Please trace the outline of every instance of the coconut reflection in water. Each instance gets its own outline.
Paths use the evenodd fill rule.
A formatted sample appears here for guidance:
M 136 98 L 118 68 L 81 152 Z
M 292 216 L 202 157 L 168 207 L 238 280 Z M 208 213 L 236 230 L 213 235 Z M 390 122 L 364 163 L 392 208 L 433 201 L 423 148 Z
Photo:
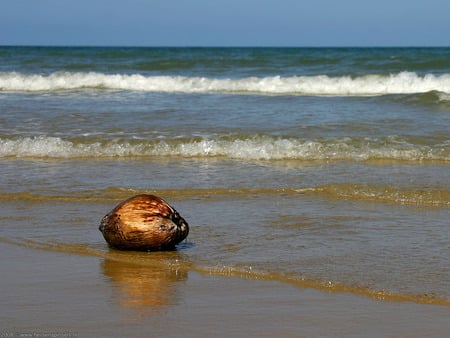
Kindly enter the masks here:
M 134 252 L 130 252 L 126 254 L 115 252 L 112 258 L 106 258 L 102 263 L 102 270 L 104 274 L 114 286 L 115 296 L 119 305 L 143 312 L 150 312 L 157 311 L 162 307 L 172 304 L 176 304 L 179 300 L 179 287 L 178 282 L 187 280 L 188 274 L 187 270 L 182 266 L 182 257 L 175 251 L 169 252 L 142 253 Z

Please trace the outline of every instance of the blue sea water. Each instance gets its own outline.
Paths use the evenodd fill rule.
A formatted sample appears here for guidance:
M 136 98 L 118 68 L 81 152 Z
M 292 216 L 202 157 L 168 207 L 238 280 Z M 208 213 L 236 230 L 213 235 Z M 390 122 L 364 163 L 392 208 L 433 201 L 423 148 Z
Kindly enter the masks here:
M 5 241 L 50 248 L 67 243 L 102 252 L 108 249 L 96 227 L 102 216 L 120 200 L 138 192 L 156 193 L 173 202 L 192 227 L 190 237 L 178 250 L 188 262 L 217 273 L 238 272 L 282 280 L 310 281 L 319 287 L 366 291 L 371 295 L 411 297 L 414 301 L 449 304 L 449 294 L 450 122 L 450 48 L 144 48 L 0 47 L 0 207 L 3 215 L 0 236 Z

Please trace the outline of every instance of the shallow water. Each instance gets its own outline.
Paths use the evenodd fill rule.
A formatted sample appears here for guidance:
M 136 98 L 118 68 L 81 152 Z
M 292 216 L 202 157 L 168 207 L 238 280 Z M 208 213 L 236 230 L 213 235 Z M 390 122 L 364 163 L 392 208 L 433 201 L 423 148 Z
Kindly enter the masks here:
M 403 298 L 421 302 L 448 304 L 449 295 L 448 242 L 449 192 L 445 189 L 438 190 L 402 188 L 400 178 L 397 187 L 381 181 L 372 183 L 326 183 L 322 178 L 330 169 L 313 163 L 300 168 L 296 166 L 266 170 L 264 164 L 250 163 L 245 166 L 228 163 L 229 169 L 224 168 L 224 163 L 205 163 L 177 161 L 136 161 L 118 162 L 100 161 L 93 168 L 91 163 L 72 161 L 65 162 L 40 161 L 37 165 L 41 168 L 35 178 L 31 172 L 23 184 L 34 187 L 33 193 L 21 191 L 19 184 L 1 196 L 1 217 L 3 226 L 0 235 L 3 241 L 42 249 L 84 253 L 102 255 L 109 250 L 97 228 L 101 217 L 121 200 L 138 193 L 153 193 L 166 198 L 189 222 L 191 231 L 187 241 L 179 246 L 178 255 L 198 269 L 220 274 L 241 274 L 265 279 L 287 280 L 319 288 L 345 290 L 383 298 Z M 336 172 L 350 166 L 344 163 L 325 165 Z M 14 176 L 23 163 L 22 159 L 15 165 L 11 165 L 12 172 L 3 177 Z M 285 183 L 290 188 L 275 184 L 276 179 L 299 184 Z M 92 188 L 97 187 L 102 189 L 79 189 L 88 180 Z M 242 182 L 246 182 L 255 176 L 254 184 L 246 187 Z M 167 189 L 160 189 L 153 182 L 162 182 Z M 77 177 L 72 171 L 90 173 Z M 61 187 L 61 175 L 65 177 L 65 187 Z M 130 180 L 136 183 L 123 189 Z M 99 177 L 101 172 L 108 173 L 107 177 Z M 258 171 L 262 172 L 266 177 L 258 175 Z M 410 164 L 404 170 L 411 170 Z

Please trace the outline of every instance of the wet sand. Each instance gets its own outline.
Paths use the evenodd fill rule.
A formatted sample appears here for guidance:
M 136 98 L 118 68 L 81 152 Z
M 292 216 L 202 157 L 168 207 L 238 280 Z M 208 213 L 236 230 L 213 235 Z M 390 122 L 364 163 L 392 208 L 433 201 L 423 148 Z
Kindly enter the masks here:
M 2 258 L 2 276 L 0 280 L 1 330 L 3 336 L 18 337 L 29 333 L 35 336 L 86 337 L 96 336 L 133 337 L 141 336 L 188 337 L 246 337 L 251 336 L 310 337 L 448 337 L 450 333 L 450 308 L 445 306 L 427 305 L 408 302 L 382 301 L 347 293 L 319 291 L 276 281 L 259 280 L 203 273 L 181 266 L 141 265 L 108 258 L 38 250 L 14 245 L 3 242 L 0 246 Z

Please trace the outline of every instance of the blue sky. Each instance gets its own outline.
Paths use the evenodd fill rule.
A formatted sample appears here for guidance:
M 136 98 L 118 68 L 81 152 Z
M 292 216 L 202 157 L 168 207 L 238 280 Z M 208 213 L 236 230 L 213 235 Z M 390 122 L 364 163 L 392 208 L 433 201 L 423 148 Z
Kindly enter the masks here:
M 0 0 L 0 45 L 69 45 L 156 46 L 450 46 L 450 0 L 381 0 L 375 1 L 351 0 L 136 0 Z

